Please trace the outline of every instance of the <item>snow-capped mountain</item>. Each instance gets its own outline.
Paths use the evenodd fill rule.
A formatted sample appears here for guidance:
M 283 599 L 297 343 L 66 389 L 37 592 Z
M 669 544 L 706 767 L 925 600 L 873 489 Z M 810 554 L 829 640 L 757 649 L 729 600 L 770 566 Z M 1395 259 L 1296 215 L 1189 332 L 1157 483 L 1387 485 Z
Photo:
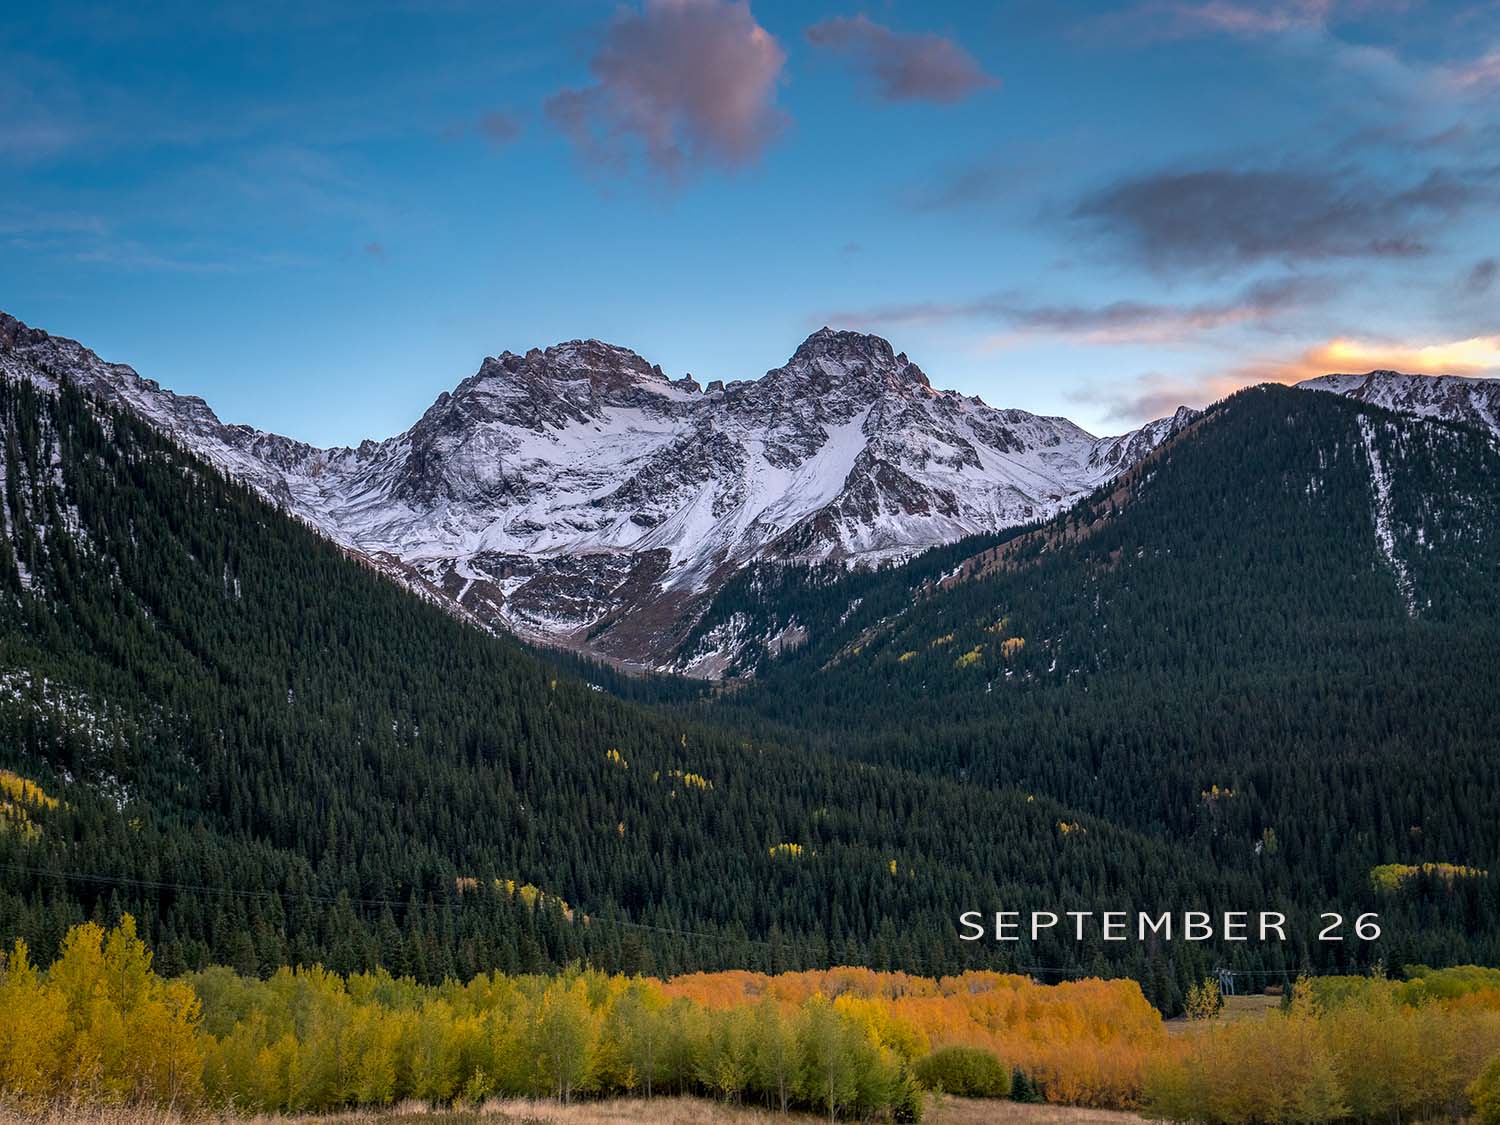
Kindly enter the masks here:
M 788 363 L 757 380 L 701 387 L 690 378 L 672 380 L 632 351 L 592 340 L 486 359 L 476 374 L 441 396 L 410 430 L 390 440 L 329 450 L 222 422 L 201 399 L 176 395 L 79 345 L 0 318 L 0 369 L 47 383 L 64 376 L 128 408 L 345 545 L 492 626 L 625 658 L 656 660 L 691 625 L 695 606 L 734 570 L 754 558 L 880 562 L 971 534 L 1049 516 L 1141 455 L 1192 417 L 1187 412 L 1120 438 L 1098 440 L 1066 420 L 991 408 L 976 398 L 933 389 L 922 370 L 877 337 L 823 329 L 808 338 Z
M 690 377 L 673 379 L 632 351 L 589 339 L 489 359 L 396 438 L 331 450 L 221 421 L 202 399 L 174 394 L 70 340 L 54 337 L 0 313 L 0 373 L 46 383 L 66 378 L 130 410 L 395 577 L 486 626 L 627 661 L 665 665 L 713 591 L 738 568 L 755 559 L 882 563 L 952 540 L 1048 517 L 1138 461 L 1197 417 L 1188 409 L 1124 435 L 1099 440 L 1065 419 L 990 407 L 977 398 L 934 389 L 921 369 L 879 337 L 822 329 L 808 338 L 786 364 L 754 380 L 700 385 Z M 1478 391 L 1422 397 L 1422 383 L 1467 384 L 1476 381 L 1393 376 L 1416 382 L 1403 394 L 1448 417 L 1481 408 Z
M 1454 376 L 1430 376 L 1382 370 L 1363 374 L 1332 374 L 1310 379 L 1298 384 L 1300 388 L 1335 393 L 1394 411 L 1478 426 L 1500 435 L 1500 380 Z

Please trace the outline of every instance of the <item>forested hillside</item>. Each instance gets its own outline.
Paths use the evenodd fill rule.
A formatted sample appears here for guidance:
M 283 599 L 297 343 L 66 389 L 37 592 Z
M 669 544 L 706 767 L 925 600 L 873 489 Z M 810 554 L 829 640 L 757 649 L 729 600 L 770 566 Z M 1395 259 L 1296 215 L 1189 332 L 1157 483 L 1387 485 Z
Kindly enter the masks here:
M 778 636 L 794 628 L 803 644 L 760 659 L 752 682 L 697 706 L 808 746 L 981 785 L 1016 784 L 1208 857 L 1226 872 L 1249 872 L 1301 903 L 1380 910 L 1390 923 L 1380 952 L 1391 961 L 1500 958 L 1496 880 L 1483 873 L 1500 865 L 1500 828 L 1489 797 L 1500 787 L 1500 690 L 1492 673 L 1500 658 L 1500 451 L 1489 433 L 1410 418 L 1328 396 L 1265 386 L 1231 398 L 1124 477 L 1060 518 L 1001 543 L 961 544 L 896 571 L 841 577 L 834 572 L 759 568 L 728 586 L 702 628 L 733 626 L 749 636 Z M 1395 864 L 1399 877 L 1372 878 L 1375 867 Z
M 956 913 L 969 908 L 1130 906 L 1145 892 L 1158 904 L 1253 909 L 1280 894 L 1253 870 L 1217 871 L 1195 845 L 1145 839 L 1008 784 L 974 786 L 809 752 L 624 703 L 400 590 L 137 421 L 66 387 L 56 396 L 0 382 L 4 445 L 4 531 L 0 539 L 0 750 L 7 793 L 0 823 L 0 933 L 27 938 L 37 958 L 50 959 L 70 922 L 134 912 L 167 972 L 223 961 L 249 973 L 319 960 L 342 972 L 380 966 L 429 981 L 491 968 L 529 972 L 583 958 L 602 968 L 668 972 L 723 966 L 781 969 L 852 963 L 929 972 L 1034 960 L 1065 973 L 1118 964 L 1144 979 L 1148 995 L 1171 1008 L 1182 982 L 1200 976 L 1216 952 L 1057 945 L 1014 953 L 955 940 Z M 1276 951 L 1277 964 L 1298 964 L 1310 954 L 1301 944 Z

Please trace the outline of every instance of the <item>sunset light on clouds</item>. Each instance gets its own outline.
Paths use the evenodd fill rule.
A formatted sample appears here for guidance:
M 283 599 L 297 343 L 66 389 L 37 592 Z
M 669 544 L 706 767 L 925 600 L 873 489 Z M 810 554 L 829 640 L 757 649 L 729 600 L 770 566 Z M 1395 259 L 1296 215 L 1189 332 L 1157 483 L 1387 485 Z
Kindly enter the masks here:
M 1373 344 L 1350 339 L 1339 339 L 1309 353 L 1306 359 L 1307 366 L 1321 373 L 1326 371 L 1353 372 L 1381 369 L 1473 376 L 1500 374 L 1500 334 L 1445 343 L 1411 346 Z
M 1061 5 L 773 0 L 581 0 L 576 5 L 375 3 L 268 8 L 259 16 L 170 1 L 170 18 L 70 19 L 46 4 L 15 11 L 0 45 L 0 305 L 37 324 L 60 324 L 181 391 L 204 395 L 227 417 L 328 444 L 393 433 L 480 357 L 592 335 L 706 380 L 756 378 L 822 323 L 880 333 L 920 363 L 936 385 L 1113 431 L 1255 382 L 1375 368 L 1495 376 L 1500 311 L 1500 12 L 1493 4 L 1326 0 L 1124 0 Z M 132 81 L 137 71 L 172 76 L 170 83 Z

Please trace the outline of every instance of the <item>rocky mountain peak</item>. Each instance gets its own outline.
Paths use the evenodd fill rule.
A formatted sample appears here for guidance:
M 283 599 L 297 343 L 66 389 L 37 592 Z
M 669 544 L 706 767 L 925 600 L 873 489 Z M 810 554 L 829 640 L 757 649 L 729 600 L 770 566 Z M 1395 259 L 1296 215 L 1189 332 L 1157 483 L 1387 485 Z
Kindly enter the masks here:
M 548 348 L 541 354 L 546 365 L 558 374 L 570 377 L 585 377 L 591 380 L 614 381 L 623 375 L 650 382 L 668 382 L 667 378 L 658 364 L 652 364 L 630 349 L 594 339 L 568 341 Z
M 48 339 L 48 334 L 39 329 L 33 329 L 6 313 L 0 311 L 0 350 L 11 351 L 18 347 L 43 343 Z
M 1437 376 L 1377 370 L 1362 374 L 1329 374 L 1298 383 L 1299 388 L 1339 394 L 1369 404 L 1404 413 L 1465 423 L 1500 433 L 1500 379 L 1444 375 Z
M 1191 421 L 1191 411 L 1116 438 L 1096 439 L 1065 420 L 1000 409 L 932 387 L 923 371 L 879 336 L 824 327 L 807 338 L 786 364 L 753 381 L 674 379 L 632 350 L 589 338 L 488 358 L 401 435 L 345 450 L 325 450 L 219 421 L 201 400 L 174 395 L 77 345 L 0 316 L 0 373 L 8 378 L 69 379 L 135 412 L 401 580 L 491 627 L 628 660 L 665 662 L 716 588 L 751 559 L 838 560 L 874 565 L 963 537 L 1045 519 L 1138 460 Z
M 890 364 L 895 363 L 895 354 L 891 344 L 882 337 L 850 330 L 837 330 L 824 326 L 807 337 L 793 354 L 792 363 L 800 360 L 807 361 L 826 356 L 838 358 L 856 357 L 871 358 Z
M 672 385 L 659 365 L 652 364 L 630 349 L 593 339 L 562 342 L 544 349 L 534 348 L 521 355 L 508 351 L 484 361 L 474 379 L 519 382 L 543 380 L 553 384 L 585 382 L 600 389 L 617 389 L 634 384 Z
M 805 339 L 785 366 L 768 374 L 772 377 L 783 375 L 833 386 L 862 385 L 867 393 L 877 393 L 882 389 L 909 391 L 919 387 L 930 391 L 930 383 L 924 372 L 903 353 L 896 353 L 889 342 L 880 336 L 848 330 L 837 330 L 824 326 Z

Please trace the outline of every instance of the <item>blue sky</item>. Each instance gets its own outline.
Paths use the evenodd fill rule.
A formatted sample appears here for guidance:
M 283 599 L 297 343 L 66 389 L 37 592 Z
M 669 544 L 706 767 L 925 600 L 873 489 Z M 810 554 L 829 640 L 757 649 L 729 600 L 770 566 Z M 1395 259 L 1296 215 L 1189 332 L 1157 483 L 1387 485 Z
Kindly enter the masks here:
M 0 25 L 0 308 L 211 403 L 222 416 L 328 445 L 397 433 L 486 356 L 589 335 L 632 347 L 674 375 L 747 379 L 783 362 L 806 333 L 825 323 L 880 332 L 924 367 L 934 383 L 1115 433 L 1184 401 L 1199 405 L 1248 382 L 1380 367 L 1500 375 L 1500 3 L 1428 4 L 1398 0 L 1130 0 L 1117 4 L 657 0 L 270 2 L 255 4 L 30 4 Z

